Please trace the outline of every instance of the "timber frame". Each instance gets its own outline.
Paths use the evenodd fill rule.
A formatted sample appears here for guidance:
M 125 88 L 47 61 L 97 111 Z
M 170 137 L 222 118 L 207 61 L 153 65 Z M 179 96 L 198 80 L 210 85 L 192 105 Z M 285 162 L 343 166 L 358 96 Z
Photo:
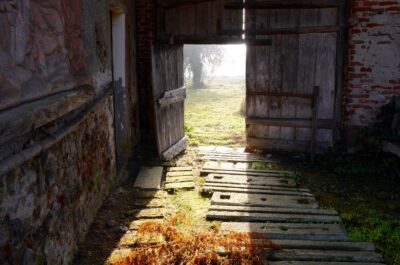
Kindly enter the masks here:
M 315 33 L 337 33 L 335 77 L 333 110 L 334 114 L 332 119 L 318 119 L 318 128 L 332 130 L 333 144 L 342 138 L 342 120 L 343 92 L 345 85 L 345 80 L 344 75 L 345 67 L 346 53 L 348 2 L 347 0 L 288 0 L 284 1 L 276 0 L 248 0 L 244 3 L 240 0 L 157 0 L 158 5 L 157 12 L 157 42 L 174 45 L 197 44 L 236 44 L 261 45 L 271 45 L 271 40 L 262 37 L 285 34 L 285 35 L 292 34 L 297 35 Z M 316 9 L 320 8 L 337 8 L 337 25 L 307 27 L 283 28 L 278 29 L 270 28 L 260 29 L 256 30 L 252 25 L 247 25 L 246 28 L 224 28 L 223 23 L 225 12 L 233 12 L 245 9 L 249 11 L 249 17 L 253 10 L 274 9 Z M 212 26 L 214 31 L 207 29 L 205 35 L 200 35 L 197 33 L 202 31 L 197 24 L 186 26 L 191 27 L 188 32 L 170 31 L 166 25 L 168 18 L 168 12 L 172 12 L 180 9 L 184 9 L 194 17 L 199 10 L 206 11 L 201 15 L 209 18 L 207 26 L 210 27 L 210 22 L 216 23 Z M 258 118 L 248 117 L 246 122 L 253 123 L 268 123 L 277 124 L 280 122 L 285 125 L 295 124 L 295 126 L 308 127 L 312 124 L 311 120 L 305 119 L 301 119 L 297 121 L 283 118 L 269 119 L 262 121 Z M 217 14 L 208 14 L 211 4 L 218 8 Z M 217 19 L 213 22 L 210 17 L 217 15 Z M 243 34 L 247 35 L 245 39 L 241 38 Z M 256 93 L 261 93 L 248 91 L 247 94 Z M 186 24 L 193 23 L 190 19 Z M 209 5 L 208 9 L 203 7 Z M 180 16 L 177 12 L 175 16 Z

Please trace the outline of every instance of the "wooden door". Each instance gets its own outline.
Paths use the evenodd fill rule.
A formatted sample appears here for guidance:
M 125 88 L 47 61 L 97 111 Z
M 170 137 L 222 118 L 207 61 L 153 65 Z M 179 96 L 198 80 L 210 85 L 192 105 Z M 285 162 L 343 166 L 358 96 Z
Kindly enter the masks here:
M 158 153 L 161 158 L 168 160 L 172 158 L 187 148 L 187 141 L 184 135 L 184 101 L 186 97 L 186 90 L 184 86 L 183 67 L 183 45 L 162 45 L 160 44 L 153 47 L 152 56 L 152 66 L 153 92 L 155 116 L 155 123 Z
M 249 147 L 264 149 L 276 149 L 292 151 L 309 151 L 313 134 L 313 93 L 315 87 L 319 87 L 318 107 L 314 113 L 318 114 L 315 133 L 315 139 L 318 150 L 325 149 L 333 145 L 333 130 L 335 126 L 335 98 L 337 86 L 337 48 L 339 27 L 338 26 L 338 7 L 300 8 L 290 8 L 264 7 L 260 9 L 255 8 L 247 12 L 247 23 L 246 27 L 247 37 L 252 44 L 248 45 L 246 82 L 247 96 L 247 112 L 246 125 L 247 143 Z M 263 39 L 269 41 L 263 41 L 269 45 L 261 44 Z

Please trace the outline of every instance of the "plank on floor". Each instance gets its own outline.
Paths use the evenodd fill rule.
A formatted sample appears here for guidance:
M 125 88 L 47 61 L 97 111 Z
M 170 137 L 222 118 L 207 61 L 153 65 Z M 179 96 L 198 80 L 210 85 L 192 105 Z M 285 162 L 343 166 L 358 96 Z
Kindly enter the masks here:
M 141 167 L 141 168 L 137 177 L 134 184 L 134 187 L 137 188 L 145 189 L 154 190 L 160 189 L 161 185 L 161 181 L 163 173 L 163 167 Z
M 278 245 L 283 249 L 304 249 L 327 250 L 335 250 L 358 251 L 375 251 L 374 245 L 370 243 L 360 242 L 353 242 L 331 241 L 319 241 L 297 240 L 274 240 L 273 242 Z
M 270 260 L 295 261 L 314 261 L 347 262 L 376 262 L 378 263 L 383 262 L 382 256 L 379 254 L 374 252 L 354 251 L 347 251 L 325 250 L 314 250 L 294 249 L 286 250 L 273 252 L 269 257 Z
M 274 262 L 268 262 L 269 265 L 384 265 L 383 263 L 379 263 L 353 262 L 335 262 L 337 261 L 332 262 L 328 262 L 312 261 L 278 261 Z
M 246 206 L 242 206 L 220 205 L 211 205 L 209 208 L 210 211 L 234 211 L 238 212 L 261 213 L 273 213 L 294 214 L 317 215 L 329 215 L 336 216 L 338 215 L 337 211 L 333 210 L 319 209 L 305 209 L 297 208 L 275 207 L 268 207 Z
M 307 197 L 293 196 L 271 195 L 246 194 L 238 193 L 230 193 L 214 192 L 211 201 L 211 205 L 226 205 L 249 206 L 257 206 L 276 207 L 299 208 L 311 208 L 315 209 L 319 207 L 315 200 Z
M 257 223 L 235 222 L 225 222 L 221 224 L 221 230 L 225 231 L 246 232 L 253 232 L 263 234 L 275 242 L 275 240 L 300 240 L 323 241 L 342 241 L 349 240 L 345 230 L 339 224 L 302 224 L 294 223 L 296 224 L 284 223 Z
M 238 176 L 226 174 L 211 174 L 206 177 L 206 182 L 211 183 L 229 183 L 236 184 L 259 185 L 278 186 L 285 187 L 296 187 L 296 183 L 293 179 L 284 177 L 258 177 L 243 175 Z
M 204 190 L 211 190 L 215 192 L 234 192 L 238 193 L 255 194 L 264 194 L 277 195 L 296 196 L 309 197 L 313 197 L 313 195 L 309 193 L 306 193 L 298 191 L 286 191 L 272 190 L 268 188 L 251 188 L 253 187 L 247 188 L 227 187 L 216 185 L 214 185 L 206 183 L 203 187 Z
M 207 219 L 210 220 L 236 221 L 243 222 L 276 222 L 307 223 L 311 222 L 326 223 L 338 223 L 342 220 L 337 216 L 314 215 L 294 214 L 266 213 L 251 213 L 247 212 L 225 211 L 208 211 L 207 215 Z
M 248 189 L 261 189 L 278 191 L 299 192 L 311 194 L 309 189 L 306 189 L 294 187 L 282 187 L 278 186 L 262 185 L 251 184 L 239 183 L 222 183 L 209 181 L 207 182 L 206 180 L 206 184 L 212 186 L 225 187 L 229 188 Z

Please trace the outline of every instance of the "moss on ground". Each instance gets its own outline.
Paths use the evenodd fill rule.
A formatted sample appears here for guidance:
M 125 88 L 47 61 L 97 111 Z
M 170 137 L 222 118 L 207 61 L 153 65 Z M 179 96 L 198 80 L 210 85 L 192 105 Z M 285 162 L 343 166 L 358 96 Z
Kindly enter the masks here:
M 400 176 L 396 173 L 400 167 L 400 160 L 383 153 L 364 153 L 359 155 L 333 154 L 326 154 L 319 157 L 314 165 L 304 165 L 295 169 L 293 176 L 297 183 L 304 187 L 310 188 L 323 208 L 330 208 L 335 209 L 339 212 L 352 240 L 370 242 L 375 244 L 379 252 L 383 254 L 387 265 L 400 265 Z M 293 165 L 293 161 L 288 162 Z
M 177 227 L 183 230 L 191 229 L 189 230 L 196 230 L 190 232 L 197 232 L 203 230 L 209 230 L 219 226 L 220 222 L 210 222 L 206 220 L 206 216 L 208 209 L 210 205 L 210 199 L 205 197 L 201 197 L 200 190 L 196 189 L 195 190 L 185 191 L 178 191 L 173 194 L 169 194 L 167 198 L 168 215 L 172 216 L 178 213 L 181 213 L 188 218 L 192 225 L 188 226 L 184 224 Z

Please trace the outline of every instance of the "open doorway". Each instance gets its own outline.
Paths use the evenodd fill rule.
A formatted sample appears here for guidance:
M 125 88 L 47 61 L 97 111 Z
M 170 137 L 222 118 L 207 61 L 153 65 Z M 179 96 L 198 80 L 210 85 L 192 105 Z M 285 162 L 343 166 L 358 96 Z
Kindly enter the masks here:
M 190 145 L 195 146 L 220 145 L 231 146 L 245 146 L 245 124 L 246 104 L 245 100 L 246 82 L 246 44 L 237 44 L 233 45 L 184 45 L 184 59 L 185 85 L 187 88 L 187 98 L 185 102 L 185 133 Z

